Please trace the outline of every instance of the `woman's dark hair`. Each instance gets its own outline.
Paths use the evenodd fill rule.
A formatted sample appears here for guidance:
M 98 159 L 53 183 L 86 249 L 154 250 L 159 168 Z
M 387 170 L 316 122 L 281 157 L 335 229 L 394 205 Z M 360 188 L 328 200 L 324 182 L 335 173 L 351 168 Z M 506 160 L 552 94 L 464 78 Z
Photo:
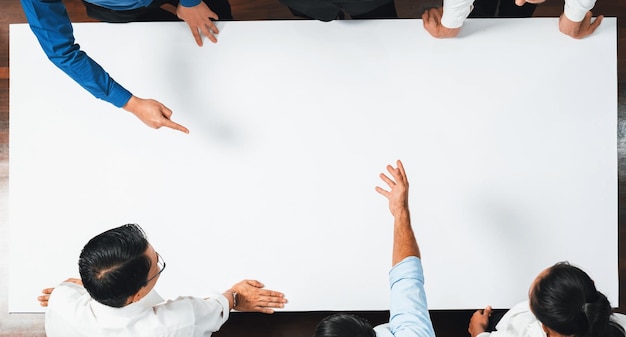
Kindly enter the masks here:
M 546 273 L 536 281 L 530 292 L 530 307 L 536 318 L 547 327 L 563 335 L 572 335 L 576 337 L 624 337 L 624 329 L 618 324 L 611 320 L 612 308 L 606 296 L 597 290 L 593 281 L 584 271 L 566 262 L 559 262 L 548 269 Z
M 376 334 L 371 324 L 365 319 L 355 315 L 342 313 L 331 315 L 323 319 L 317 326 L 315 332 L 314 337 L 375 337 Z
M 84 247 L 79 257 L 79 271 L 84 286 L 93 299 L 103 304 L 113 307 L 122 307 L 126 305 L 130 296 L 134 295 L 145 285 L 151 265 L 151 260 L 145 254 L 149 244 L 143 230 L 137 224 L 128 224 L 104 232 L 91 239 Z

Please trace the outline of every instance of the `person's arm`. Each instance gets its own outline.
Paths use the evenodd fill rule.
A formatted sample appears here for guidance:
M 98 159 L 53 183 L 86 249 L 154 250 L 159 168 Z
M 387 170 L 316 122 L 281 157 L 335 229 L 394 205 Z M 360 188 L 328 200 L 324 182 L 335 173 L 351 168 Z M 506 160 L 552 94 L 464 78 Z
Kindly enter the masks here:
M 580 39 L 592 34 L 600 24 L 603 18 L 602 14 L 592 21 L 592 15 L 591 10 L 595 4 L 595 0 L 565 0 L 564 10 L 559 19 L 559 30 L 563 33 L 573 38 Z M 515 0 L 516 5 L 522 6 L 526 3 L 538 4 L 543 2 L 546 0 Z
M 103 68 L 80 49 L 79 45 L 75 43 L 72 26 L 65 7 L 61 0 L 20 0 L 31 29 L 37 38 L 46 55 L 52 62 L 80 85 L 96 97 L 111 103 L 118 107 L 124 106 L 131 97 L 131 93 L 116 82 L 105 72 Z
M 460 31 L 464 21 L 470 13 L 472 8 L 473 0 L 443 0 L 443 7 L 427 9 L 422 16 L 424 28 L 435 38 L 447 38 L 456 37 Z
M 256 280 L 244 280 L 232 286 L 224 295 L 228 300 L 230 309 L 246 312 L 259 312 L 269 314 L 273 313 L 275 308 L 283 308 L 287 300 L 281 292 L 265 289 L 263 284 Z
M 602 14 L 593 21 L 591 10 L 595 4 L 595 0 L 566 0 L 565 2 L 563 14 L 559 17 L 559 30 L 563 33 L 573 38 L 580 39 L 592 34 L 600 24 L 603 18 Z
M 420 251 L 411 226 L 408 202 L 408 193 L 409 185 L 404 168 L 400 160 L 398 160 L 396 169 L 387 164 L 387 170 L 392 178 L 381 172 L 380 177 L 389 187 L 389 191 L 377 186 L 376 191 L 387 198 L 389 202 L 389 209 L 394 219 L 394 234 L 392 260 L 392 265 L 395 265 L 409 256 L 413 256 L 420 257 Z
M 164 126 L 188 133 L 186 128 L 169 120 L 172 112 L 157 101 L 141 99 L 132 95 L 129 91 L 113 80 L 105 70 L 85 53 L 75 42 L 73 28 L 62 0 L 21 0 L 26 17 L 32 30 L 48 58 L 59 68 L 80 85 L 96 97 L 133 113 L 143 122 L 150 127 L 157 128 Z
M 46 288 L 42 290 L 42 295 L 38 296 L 38 298 L 37 299 L 42 307 L 46 307 L 48 306 L 50 297 L 52 293 L 55 288 Z M 82 280 L 80 279 L 74 278 L 70 278 L 66 280 L 62 283 L 73 283 L 78 285 L 83 286 Z
M 401 161 L 397 161 L 397 168 L 387 165 L 387 170 L 393 178 L 381 173 L 380 177 L 389 187 L 389 191 L 377 186 L 376 191 L 386 197 L 389 202 L 389 208 L 394 218 L 394 225 L 392 261 L 393 267 L 389 274 L 391 290 L 391 299 L 389 328 L 392 334 L 397 337 L 435 337 L 434 331 L 428 310 L 424 286 L 424 280 L 419 247 L 411 226 L 408 202 L 408 189 L 409 185 L 404 168 Z

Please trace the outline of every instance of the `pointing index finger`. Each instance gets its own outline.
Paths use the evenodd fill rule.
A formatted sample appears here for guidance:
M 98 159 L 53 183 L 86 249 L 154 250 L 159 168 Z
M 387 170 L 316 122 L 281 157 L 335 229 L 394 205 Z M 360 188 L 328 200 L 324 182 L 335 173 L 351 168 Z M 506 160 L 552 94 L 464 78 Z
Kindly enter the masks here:
M 167 119 L 163 122 L 163 126 L 176 130 L 180 131 L 187 134 L 189 133 L 189 130 L 185 127 L 168 119 Z

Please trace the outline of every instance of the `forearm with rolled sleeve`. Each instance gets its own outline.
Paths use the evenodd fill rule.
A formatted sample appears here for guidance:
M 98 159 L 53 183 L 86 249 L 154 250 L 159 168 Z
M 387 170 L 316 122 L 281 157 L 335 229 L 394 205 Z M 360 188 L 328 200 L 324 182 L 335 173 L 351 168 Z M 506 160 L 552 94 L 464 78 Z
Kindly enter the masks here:
M 566 0 L 564 7 L 564 13 L 569 20 L 576 22 L 582 21 L 588 11 L 594 7 L 596 0 Z
M 458 28 L 462 26 L 465 19 L 467 18 L 471 11 L 474 0 L 443 0 L 443 14 L 441 20 L 441 24 L 447 28 L 453 29 Z
M 30 26 L 47 56 L 54 64 L 80 85 L 96 97 L 106 101 L 118 107 L 124 106 L 131 97 L 131 93 L 112 79 L 104 69 L 80 49 L 79 45 L 74 42 L 73 28 L 62 0 L 20 0 Z
M 424 289 L 424 280 L 423 271 L 420 259 L 414 256 L 411 256 L 406 258 L 392 268 L 389 274 L 391 293 L 390 319 L 389 326 L 392 333 L 395 337 L 435 337 L 434 331 L 428 310 L 426 295 Z

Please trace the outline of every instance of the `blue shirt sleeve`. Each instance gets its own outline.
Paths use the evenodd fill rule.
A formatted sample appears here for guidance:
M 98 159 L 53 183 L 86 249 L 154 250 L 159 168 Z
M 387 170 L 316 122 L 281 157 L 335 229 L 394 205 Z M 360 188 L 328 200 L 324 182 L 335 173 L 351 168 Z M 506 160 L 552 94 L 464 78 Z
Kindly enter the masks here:
M 389 276 L 391 291 L 391 300 L 389 330 L 396 337 L 435 337 L 434 331 L 428 309 L 425 291 L 424 290 L 424 280 L 423 271 L 420 259 L 414 256 L 409 256 L 394 266 L 390 272 Z
M 192 7 L 197 5 L 202 1 L 200 0 L 180 0 L 179 4 L 185 7 Z
M 75 43 L 72 25 L 62 0 L 20 0 L 31 29 L 37 38 L 45 53 L 52 62 L 80 85 L 96 97 L 111 103 L 118 107 L 125 105 L 132 96 L 130 92 L 114 81 L 104 69 L 80 49 L 79 45 Z

